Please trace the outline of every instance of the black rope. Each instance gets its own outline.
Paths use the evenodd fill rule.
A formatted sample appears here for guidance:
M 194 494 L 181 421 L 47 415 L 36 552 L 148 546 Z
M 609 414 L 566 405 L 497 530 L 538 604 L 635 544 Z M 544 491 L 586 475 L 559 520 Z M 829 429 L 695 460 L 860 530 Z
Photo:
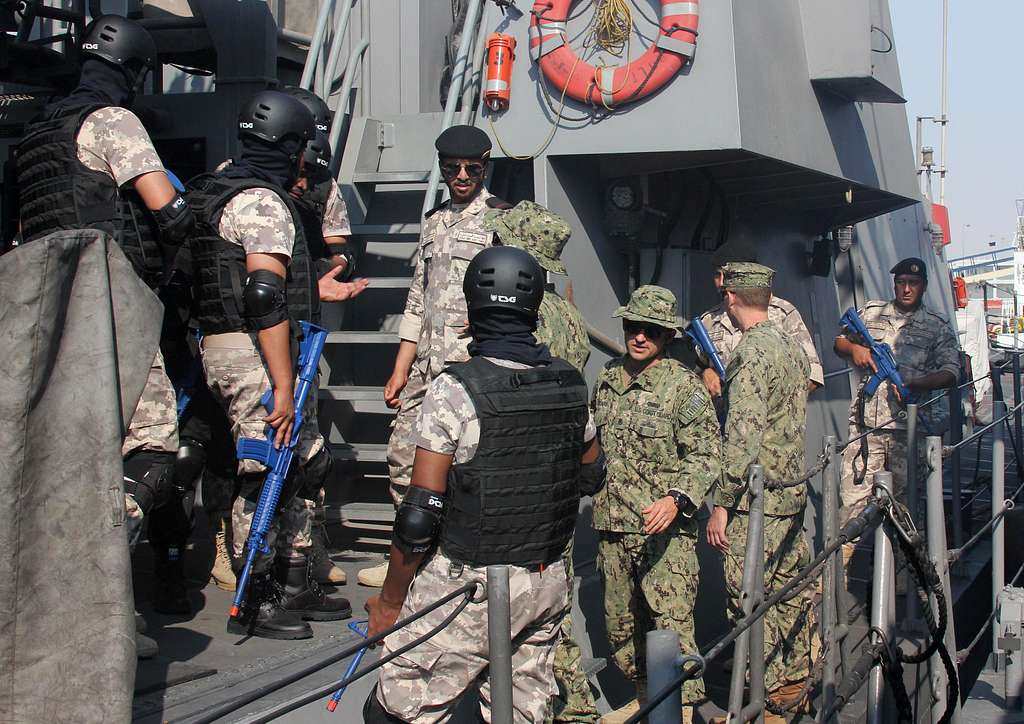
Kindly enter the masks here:
M 764 485 L 765 489 L 771 491 L 779 491 L 788 488 L 797 487 L 804 484 L 827 468 L 830 463 L 830 457 L 826 448 L 820 453 L 817 463 L 813 466 L 801 477 L 797 479 L 783 482 L 781 481 L 765 480 Z
M 477 583 L 468 583 L 448 594 L 425 608 L 398 622 L 390 628 L 379 634 L 351 645 L 322 661 L 276 680 L 265 687 L 248 693 L 205 711 L 198 719 L 185 718 L 191 724 L 210 724 L 252 702 L 321 670 L 326 667 L 355 654 L 362 648 L 376 644 L 389 635 L 463 594 L 469 602 L 477 587 Z M 430 635 L 434 635 L 438 631 L 433 631 Z

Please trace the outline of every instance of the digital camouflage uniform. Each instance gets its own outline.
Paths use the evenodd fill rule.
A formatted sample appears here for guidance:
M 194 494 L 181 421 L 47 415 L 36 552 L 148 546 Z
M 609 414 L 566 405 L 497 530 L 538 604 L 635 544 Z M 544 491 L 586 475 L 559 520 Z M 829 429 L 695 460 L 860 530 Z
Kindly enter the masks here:
M 824 385 L 823 369 L 812 338 L 797 308 L 785 299 L 773 295 L 769 303 L 768 318 L 801 346 L 810 364 L 809 380 L 819 385 Z M 727 365 L 742 336 L 742 332 L 732 323 L 725 312 L 723 304 L 719 304 L 700 317 L 724 364 Z M 701 360 L 706 365 L 706 361 L 701 353 Z
M 547 272 L 566 275 L 566 269 L 560 260 L 561 252 L 571 235 L 571 229 L 565 221 L 545 208 L 531 201 L 522 201 L 510 210 L 494 210 L 485 212 L 485 228 L 496 232 L 502 244 L 521 248 L 530 253 Z M 594 722 L 598 714 L 592 691 L 583 671 L 582 654 L 573 637 L 571 615 L 567 612 L 562 629 L 562 635 L 555 650 L 554 668 L 558 692 L 551 709 L 554 722 Z M 534 335 L 538 342 L 547 345 L 552 355 L 564 359 L 582 372 L 592 350 L 582 316 L 575 306 L 558 296 L 550 286 L 545 291 L 538 312 L 538 325 Z M 571 539 L 564 556 L 570 581 L 574 584 L 573 547 Z M 574 586 L 570 585 L 570 608 Z
M 923 303 L 913 312 L 901 313 L 891 301 L 868 301 L 858 313 L 876 342 L 890 344 L 902 377 L 915 377 L 945 370 L 959 377 L 959 345 L 956 336 L 945 317 L 928 309 Z M 842 525 L 861 512 L 871 494 L 874 473 L 884 469 L 892 473 L 894 490 L 898 498 L 905 498 L 908 467 L 908 457 L 905 420 L 889 424 L 884 430 L 866 436 L 864 446 L 855 443 L 843 451 L 841 492 L 843 503 L 840 517 Z M 850 437 L 889 421 L 906 407 L 895 398 L 888 384 L 880 385 L 874 395 L 864 400 L 863 421 L 859 421 L 858 400 L 869 375 L 865 375 L 858 387 L 850 411 Z M 941 402 L 920 410 L 918 420 L 919 445 L 918 480 L 924 480 L 925 435 L 942 435 L 948 425 L 948 404 Z M 845 336 L 858 343 L 863 342 L 844 329 Z
M 203 341 L 202 360 L 208 387 L 227 413 L 235 443 L 241 437 L 263 438 L 266 424 L 263 420 L 267 413 L 260 398 L 271 386 L 269 376 L 253 338 L 245 332 L 206 336 Z M 290 257 L 295 236 L 295 230 L 289 210 L 274 192 L 262 187 L 239 192 L 224 207 L 219 225 L 219 234 L 226 240 L 242 245 L 247 253 L 283 254 Z M 256 499 L 266 467 L 254 460 L 238 460 L 241 488 L 232 508 L 233 552 L 236 559 L 242 558 L 256 506 L 249 498 Z M 286 557 L 301 558 L 310 546 L 310 517 L 301 501 L 293 499 L 276 519 L 268 534 L 268 545 Z M 305 419 L 297 441 L 296 460 L 304 467 L 325 445 L 317 420 L 317 401 L 315 395 L 309 395 L 304 408 Z M 257 570 L 264 570 L 274 555 L 261 555 L 256 564 Z
M 83 120 L 76 137 L 78 160 L 89 169 L 109 175 L 119 188 L 146 173 L 165 170 L 145 128 L 131 111 L 118 107 L 105 107 L 92 112 Z M 122 446 L 123 457 L 140 450 L 176 453 L 178 446 L 177 411 L 173 387 L 166 373 L 163 357 L 158 349 Z
M 741 585 L 746 548 L 749 501 L 745 491 L 748 467 L 755 463 L 764 466 L 766 479 L 783 482 L 799 479 L 804 473 L 807 382 L 810 366 L 799 342 L 770 320 L 754 325 L 744 333 L 727 366 L 727 397 L 729 410 L 724 434 L 722 479 L 714 495 L 714 503 L 729 510 L 728 536 L 729 546 L 724 565 L 730 617 L 734 622 L 742 618 Z M 810 559 L 803 528 L 807 485 L 765 492 L 764 554 L 765 558 L 764 588 L 767 596 L 787 584 Z M 811 626 L 807 618 L 812 605 L 807 592 L 772 608 L 765 616 L 766 690 L 772 692 L 787 684 L 803 681 L 809 675 Z M 754 263 L 735 263 L 725 266 L 726 284 L 731 288 L 769 286 L 772 270 Z
M 448 720 L 459 700 L 488 666 L 487 603 L 471 603 L 457 618 L 434 637 L 382 667 L 377 692 L 379 701 L 391 714 L 409 722 L 428 724 Z M 550 702 L 556 692 L 553 669 L 554 647 L 560 636 L 562 618 L 568 613 L 571 578 L 563 559 L 538 572 L 518 565 L 509 566 L 513 642 L 513 702 L 515 720 L 539 723 L 550 718 Z M 464 464 L 474 457 L 480 440 L 480 424 L 472 401 L 464 386 L 449 374 L 442 374 L 433 381 L 422 405 L 417 446 L 440 454 L 453 455 L 455 464 Z M 438 549 L 424 562 L 413 581 L 398 618 L 403 619 L 470 581 L 486 582 L 486 568 L 455 564 Z M 455 608 L 456 600 L 384 639 L 384 656 L 431 630 Z M 489 721 L 490 690 L 485 676 L 480 687 L 481 711 Z M 527 369 L 528 365 L 501 359 L 486 358 L 494 364 L 513 369 Z M 583 438 L 591 441 L 596 433 L 590 421 Z
M 610 644 L 617 666 L 639 687 L 645 687 L 645 644 L 647 631 L 659 628 L 678 632 L 683 653 L 695 652 L 693 613 L 698 580 L 698 564 L 695 549 L 697 520 L 679 513 L 667 531 L 652 535 L 644 534 L 644 509 L 673 490 L 685 495 L 697 508 L 720 473 L 720 444 L 718 423 L 709 395 L 697 376 L 673 359 L 661 358 L 632 379 L 627 375 L 624 357 L 610 361 L 598 377 L 593 394 L 593 413 L 601 445 L 607 457 L 607 482 L 593 498 L 593 525 L 599 536 L 599 566 L 604 580 L 606 625 Z M 637 288 L 626 307 L 620 307 L 615 316 L 677 329 L 675 296 L 668 290 L 653 285 Z M 704 697 L 703 681 L 699 679 L 685 683 L 682 702 L 693 705 Z
M 468 360 L 469 335 L 461 333 L 469 318 L 462 287 L 463 279 L 470 261 L 482 250 L 492 244 L 493 234 L 483 228 L 483 217 L 493 196 L 484 189 L 467 205 L 453 205 L 449 201 L 425 218 L 418 248 L 414 274 L 399 331 L 400 339 L 417 343 L 416 356 L 407 383 L 400 396 L 401 402 L 388 443 L 387 453 L 392 497 L 397 507 L 410 482 L 417 435 L 417 423 L 424 395 L 431 382 L 449 364 Z

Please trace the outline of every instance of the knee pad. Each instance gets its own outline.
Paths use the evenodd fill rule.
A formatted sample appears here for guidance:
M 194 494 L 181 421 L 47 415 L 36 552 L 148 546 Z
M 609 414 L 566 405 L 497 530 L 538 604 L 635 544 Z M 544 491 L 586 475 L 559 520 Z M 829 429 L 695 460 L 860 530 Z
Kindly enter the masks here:
M 194 491 L 205 466 L 207 456 L 205 446 L 193 439 L 186 438 L 181 440 L 174 467 L 174 484 L 178 489 Z
M 334 457 L 325 446 L 315 455 L 306 464 L 302 469 L 302 483 L 297 493 L 298 497 L 315 502 L 319 500 L 319 492 L 329 479 L 334 467 Z
M 364 704 L 363 711 L 364 724 L 407 724 L 404 720 L 394 716 L 387 712 L 380 703 L 377 697 L 377 686 L 374 686 Z
M 123 471 L 125 492 L 133 496 L 145 516 L 153 509 L 162 505 L 169 499 L 174 487 L 173 473 L 175 456 L 171 453 L 159 451 L 140 450 L 130 455 L 123 463 Z

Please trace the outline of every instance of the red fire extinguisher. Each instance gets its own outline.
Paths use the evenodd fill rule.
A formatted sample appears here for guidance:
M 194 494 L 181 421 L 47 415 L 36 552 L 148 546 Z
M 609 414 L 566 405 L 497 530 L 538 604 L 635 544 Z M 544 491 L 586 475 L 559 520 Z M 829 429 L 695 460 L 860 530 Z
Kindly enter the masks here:
M 503 111 L 508 108 L 510 100 L 510 87 L 516 42 L 513 36 L 495 32 L 490 35 L 487 41 L 487 58 L 486 81 L 484 91 L 484 102 L 493 112 Z
M 962 309 L 966 308 L 968 304 L 968 295 L 966 282 L 962 276 L 956 276 L 953 280 L 953 289 L 957 308 Z

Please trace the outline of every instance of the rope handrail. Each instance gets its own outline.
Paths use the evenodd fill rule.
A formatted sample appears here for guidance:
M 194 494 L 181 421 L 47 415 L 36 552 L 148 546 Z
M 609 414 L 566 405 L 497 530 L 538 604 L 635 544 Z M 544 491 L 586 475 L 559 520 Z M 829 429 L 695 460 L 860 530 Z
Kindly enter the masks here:
M 235 698 L 218 706 L 205 710 L 202 716 L 196 719 L 189 719 L 189 724 L 210 724 L 252 702 L 321 670 L 326 667 L 355 654 L 361 649 L 374 645 L 388 636 L 460 596 L 464 596 L 465 600 L 456 609 L 456 615 L 468 604 L 477 588 L 479 583 L 470 582 L 444 596 L 428 606 L 397 622 L 390 628 L 381 633 L 351 645 L 315 664 L 278 679 L 264 687 Z M 440 631 L 443 625 L 430 632 L 424 640 Z M 332 685 L 326 693 L 330 693 L 339 687 Z M 445 625 L 451 620 L 446 618 Z
M 955 563 L 975 545 L 977 544 L 986 533 L 990 532 L 995 525 L 1011 510 L 1015 507 L 1014 501 L 1008 498 L 1004 500 L 999 512 L 995 515 L 968 540 L 959 547 L 948 551 L 948 559 L 950 563 Z
M 682 684 L 700 674 L 708 662 L 718 657 L 745 631 L 777 604 L 791 594 L 807 588 L 817 578 L 813 574 L 846 543 L 859 537 L 882 523 L 884 510 L 877 500 L 871 500 L 862 513 L 849 521 L 839 532 L 834 540 L 823 548 L 821 552 L 790 581 L 764 600 L 747 616 L 736 624 L 731 631 L 719 638 L 716 642 L 702 650 L 701 654 L 688 660 L 679 674 L 666 686 L 649 699 L 639 710 L 628 718 L 624 724 L 636 724 Z M 689 669 L 686 664 L 694 664 Z
M 788 481 L 774 481 L 769 479 L 765 479 L 764 484 L 765 489 L 771 491 L 777 491 L 798 486 L 804 484 L 827 468 L 830 464 L 831 460 L 831 445 L 826 445 L 819 455 L 817 463 L 806 471 L 801 478 Z

